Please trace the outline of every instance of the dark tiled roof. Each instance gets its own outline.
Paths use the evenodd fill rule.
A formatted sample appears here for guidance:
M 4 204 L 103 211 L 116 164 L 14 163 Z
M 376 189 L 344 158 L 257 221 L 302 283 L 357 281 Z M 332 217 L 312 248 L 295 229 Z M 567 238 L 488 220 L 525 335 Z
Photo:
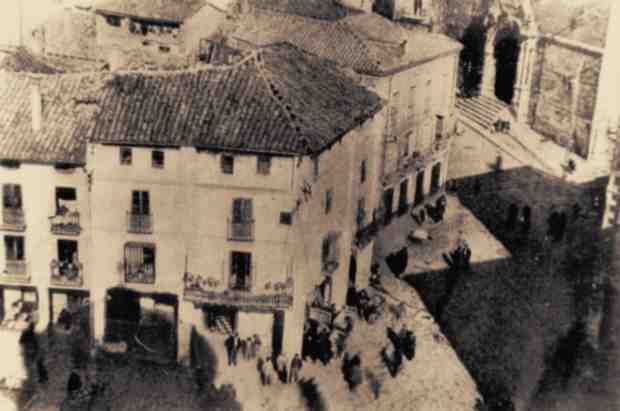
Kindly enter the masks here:
M 598 47 L 604 47 L 608 28 L 611 0 L 538 0 L 533 2 L 535 18 L 541 32 L 577 41 Z
M 35 77 L 18 73 L 5 72 L 0 72 L 0 159 L 5 159 L 40 162 L 61 162 L 83 164 L 85 160 L 86 137 L 96 108 L 90 101 L 100 83 L 97 75 L 80 75 L 76 74 Z M 37 132 L 33 131 L 31 112 L 31 85 L 38 83 L 41 91 L 43 104 L 42 128 Z
M 263 46 L 282 41 L 287 41 L 302 49 L 350 68 L 361 74 L 382 75 L 417 62 L 423 61 L 449 52 L 461 50 L 460 44 L 444 35 L 406 30 L 398 25 L 376 14 L 361 14 L 351 16 L 332 22 L 294 16 L 278 16 L 256 15 L 242 18 L 237 28 L 230 36 L 232 40 L 238 39 L 237 46 L 242 47 L 249 45 Z M 406 52 L 400 45 L 405 39 L 409 46 Z
M 233 66 L 222 66 L 178 72 L 116 74 L 108 81 L 99 103 L 100 113 L 93 128 L 92 141 L 121 144 L 171 145 L 187 145 L 205 148 L 288 154 L 303 154 L 320 151 L 380 109 L 381 101 L 377 96 L 354 83 L 332 64 L 285 44 L 279 44 L 253 53 Z
M 335 0 L 248 0 L 249 6 L 256 9 L 278 13 L 319 19 L 332 20 L 336 20 L 356 12 L 345 7 Z
M 43 56 L 34 54 L 25 48 L 18 48 L 15 50 L 7 53 L 7 57 L 0 62 L 0 70 L 16 72 L 26 72 L 38 74 L 58 74 L 72 72 L 86 72 L 102 70 L 104 65 L 103 63 L 93 62 L 79 59 L 65 58 L 47 55 Z
M 178 22 L 182 22 L 196 13 L 206 4 L 205 0 L 103 0 L 95 4 L 95 8 L 103 13 L 108 12 L 125 15 Z

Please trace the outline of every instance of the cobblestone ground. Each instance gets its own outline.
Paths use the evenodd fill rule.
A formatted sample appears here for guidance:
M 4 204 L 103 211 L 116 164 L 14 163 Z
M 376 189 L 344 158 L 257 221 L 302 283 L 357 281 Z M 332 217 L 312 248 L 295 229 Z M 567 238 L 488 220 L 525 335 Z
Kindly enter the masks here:
M 453 146 L 450 170 L 459 183 L 457 192 L 461 201 L 512 254 L 512 258 L 475 262 L 470 273 L 461 275 L 439 321 L 441 327 L 478 383 L 481 390 L 488 398 L 511 397 L 517 410 L 541 409 L 568 409 L 565 403 L 558 408 L 548 407 L 561 395 L 541 391 L 540 380 L 556 377 L 548 375 L 548 363 L 559 343 L 574 326 L 577 316 L 591 300 L 583 289 L 592 285 L 592 273 L 596 271 L 594 257 L 598 251 L 596 245 L 603 203 L 595 207 L 593 198 L 602 192 L 603 183 L 576 185 L 556 177 L 539 174 L 495 147 L 471 136 L 466 136 Z M 430 310 L 436 315 L 446 290 L 446 270 L 439 270 L 426 274 L 413 275 L 407 278 L 420 292 Z M 546 221 L 552 205 L 567 211 L 569 218 L 568 233 L 562 241 L 554 244 L 543 240 L 547 228 Z M 508 206 L 512 203 L 532 206 L 533 218 L 531 231 L 525 236 L 518 230 L 508 230 L 505 224 Z M 582 209 L 581 217 L 572 220 L 571 206 L 578 201 Z M 494 163 L 498 155 L 504 155 L 502 172 L 495 172 Z M 479 248 L 488 248 L 489 243 L 470 242 L 474 256 Z M 409 219 L 404 222 L 410 230 L 414 223 Z M 475 179 L 482 181 L 477 191 Z M 588 386 L 597 386 L 594 378 Z M 580 409 L 615 409 L 616 408 L 586 408 Z

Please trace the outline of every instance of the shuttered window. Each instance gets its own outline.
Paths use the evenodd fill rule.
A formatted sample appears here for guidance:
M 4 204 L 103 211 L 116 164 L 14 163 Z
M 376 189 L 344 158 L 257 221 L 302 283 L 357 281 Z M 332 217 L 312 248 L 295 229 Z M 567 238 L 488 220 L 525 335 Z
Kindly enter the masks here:
M 253 208 L 252 199 L 237 198 L 233 200 L 233 222 L 238 223 L 253 222 Z
M 22 203 L 21 186 L 13 184 L 4 184 L 3 187 L 3 204 L 4 208 L 21 209 L 22 207 Z
M 6 260 L 14 261 L 18 260 L 19 261 L 24 260 L 24 238 L 20 236 L 4 236 L 5 246 L 5 254 Z
M 150 197 L 148 191 L 132 191 L 132 214 L 137 215 L 150 215 Z

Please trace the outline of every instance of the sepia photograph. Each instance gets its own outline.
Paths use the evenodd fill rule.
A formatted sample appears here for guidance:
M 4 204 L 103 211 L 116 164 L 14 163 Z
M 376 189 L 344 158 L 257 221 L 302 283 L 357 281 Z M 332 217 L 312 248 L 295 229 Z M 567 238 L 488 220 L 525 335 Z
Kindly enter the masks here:
M 620 411 L 620 0 L 0 0 L 0 335 L 0 411 Z

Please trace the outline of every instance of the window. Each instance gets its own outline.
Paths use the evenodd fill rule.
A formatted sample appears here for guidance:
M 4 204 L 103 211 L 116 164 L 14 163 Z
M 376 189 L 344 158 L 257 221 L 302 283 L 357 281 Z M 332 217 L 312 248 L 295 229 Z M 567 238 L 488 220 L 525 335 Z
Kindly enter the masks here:
M 266 155 L 259 155 L 257 158 L 257 173 L 263 175 L 268 175 L 270 174 L 271 164 L 271 157 Z
M 231 155 L 222 155 L 221 158 L 221 167 L 222 173 L 227 174 L 234 174 L 234 157 Z
M 3 207 L 6 209 L 22 209 L 22 203 L 21 186 L 14 184 L 4 184 L 3 187 Z
M 61 265 L 66 264 L 78 264 L 78 242 L 73 240 L 58 240 L 57 244 L 58 250 L 58 260 Z
M 313 170 L 314 178 L 317 179 L 318 179 L 320 172 L 320 167 L 319 158 L 318 156 L 313 158 Z
M 252 258 L 251 253 L 233 251 L 231 252 L 230 277 L 230 288 L 234 290 L 249 291 L 251 287 L 251 280 Z
M 10 169 L 18 169 L 20 166 L 21 165 L 19 161 L 11 160 L 0 160 L 0 166 Z
M 414 85 L 410 87 L 409 93 L 408 108 L 408 112 L 409 116 L 413 116 L 414 114 L 415 108 L 415 104 L 416 86 Z
M 363 160 L 362 161 L 360 167 L 360 182 L 363 183 L 366 181 L 367 177 L 367 160 L 365 159 Z
M 121 25 L 121 18 L 118 16 L 112 16 L 108 15 L 110 16 L 106 16 L 106 20 L 109 25 L 116 27 L 120 27 Z
M 135 215 L 150 215 L 150 197 L 148 191 L 132 191 L 132 206 L 131 213 Z
M 155 168 L 164 168 L 164 152 L 160 150 L 153 150 L 151 155 L 152 159 L 152 167 Z
M 414 0 L 414 14 L 417 15 L 421 15 L 423 2 L 422 0 Z
M 339 264 L 339 259 L 338 236 L 336 233 L 330 233 L 322 240 L 321 255 L 322 269 L 327 272 L 331 273 L 336 270 Z
M 77 196 L 75 188 L 61 187 L 56 187 L 56 215 L 64 215 L 68 213 L 77 211 Z
M 252 199 L 238 198 L 233 200 L 232 215 L 232 222 L 230 238 L 236 240 L 251 240 L 253 237 L 253 204 Z
M 358 203 L 356 217 L 356 221 L 359 227 L 363 226 L 365 222 L 366 215 L 365 204 L 365 198 L 363 197 L 358 198 Z
M 443 135 L 444 129 L 444 117 L 439 115 L 438 115 L 436 119 L 435 132 L 435 136 L 437 140 L 441 139 Z
M 125 256 L 124 260 L 125 276 L 126 282 L 153 283 L 155 282 L 155 270 L 156 266 L 155 255 L 155 246 L 151 244 L 146 244 L 128 243 L 125 247 Z
M 159 46 L 159 48 L 160 52 L 165 53 L 169 53 L 171 49 L 169 46 Z
M 392 128 L 394 129 L 398 127 L 399 117 L 399 113 L 400 95 L 398 91 L 395 91 L 393 94 L 391 108 L 391 118 Z
M 325 214 L 329 214 L 331 210 L 332 207 L 333 195 L 331 188 L 330 190 L 327 190 L 325 194 Z
M 292 213 L 290 212 L 281 212 L 280 215 L 280 224 L 285 225 L 292 225 Z
M 11 261 L 22 261 L 25 259 L 24 252 L 24 238 L 20 236 L 4 236 L 5 244 L 5 256 L 6 260 Z
M 121 147 L 120 150 L 120 164 L 123 165 L 131 165 L 132 163 L 132 149 L 127 147 Z
M 409 142 L 411 134 L 412 133 L 407 133 L 406 135 L 401 138 L 401 156 L 406 158 L 409 154 Z

